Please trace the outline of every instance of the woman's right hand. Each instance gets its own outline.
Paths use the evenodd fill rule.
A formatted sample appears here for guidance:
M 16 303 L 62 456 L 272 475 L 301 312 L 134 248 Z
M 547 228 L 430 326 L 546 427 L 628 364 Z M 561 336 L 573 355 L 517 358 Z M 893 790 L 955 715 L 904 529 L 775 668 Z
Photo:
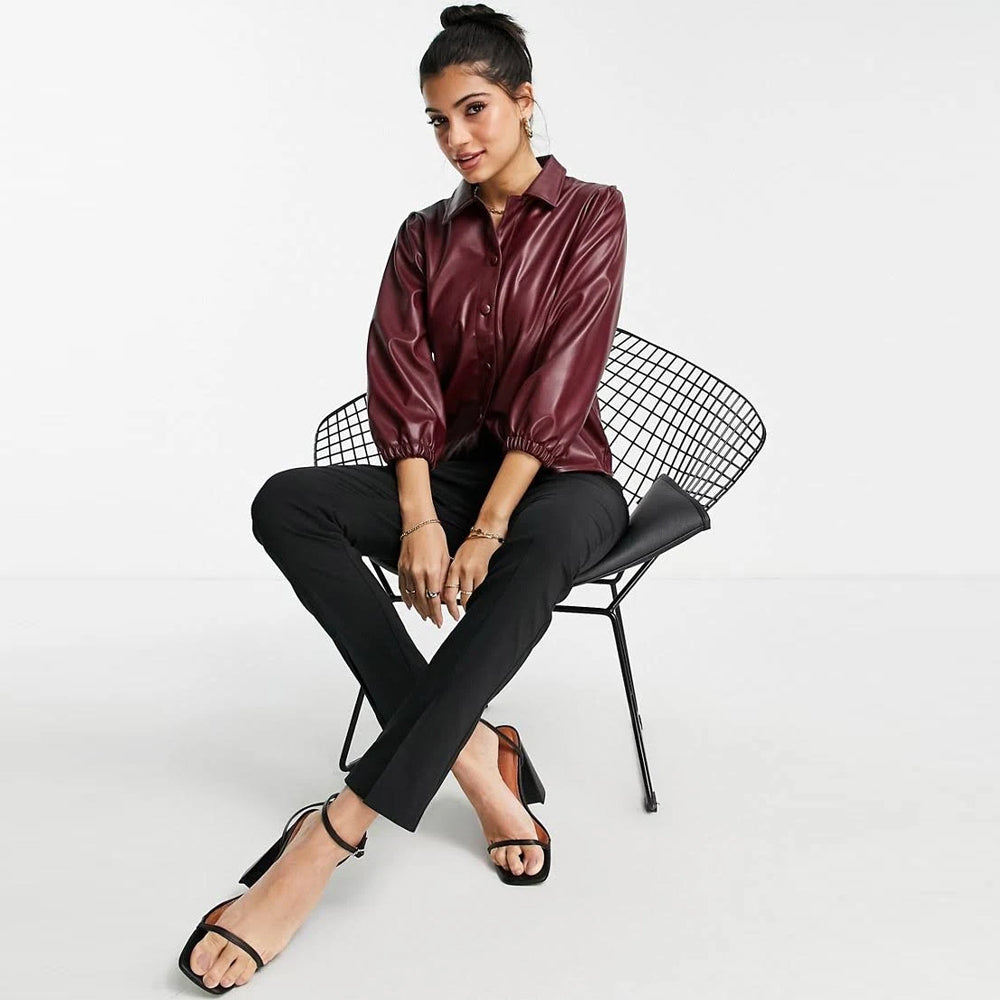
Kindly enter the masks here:
M 420 527 L 403 538 L 397 570 L 401 597 L 408 608 L 415 607 L 423 620 L 431 618 L 439 629 L 443 622 L 441 606 L 444 585 L 451 562 L 445 531 L 440 523 L 432 522 Z M 431 598 L 426 597 L 426 591 L 437 592 L 438 596 Z M 415 589 L 413 595 L 406 592 Z

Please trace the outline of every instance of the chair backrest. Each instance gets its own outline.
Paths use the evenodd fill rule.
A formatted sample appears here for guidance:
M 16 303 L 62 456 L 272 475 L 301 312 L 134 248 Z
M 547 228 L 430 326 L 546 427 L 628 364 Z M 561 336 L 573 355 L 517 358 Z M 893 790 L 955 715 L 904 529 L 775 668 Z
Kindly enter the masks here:
M 708 509 L 718 501 L 743 473 L 764 444 L 766 430 L 759 416 L 747 399 L 722 380 L 664 348 L 618 328 L 597 395 L 601 417 L 613 456 L 613 473 L 622 486 L 632 510 L 654 480 L 664 473 Z M 363 393 L 337 409 L 322 420 L 315 434 L 314 464 L 385 464 L 372 439 L 367 412 L 367 394 Z
M 613 455 L 613 473 L 622 485 L 631 505 L 640 499 L 654 480 L 664 473 L 706 508 L 711 508 L 745 471 L 764 444 L 766 433 L 761 417 L 747 399 L 734 388 L 683 357 L 619 327 L 597 395 L 602 421 Z

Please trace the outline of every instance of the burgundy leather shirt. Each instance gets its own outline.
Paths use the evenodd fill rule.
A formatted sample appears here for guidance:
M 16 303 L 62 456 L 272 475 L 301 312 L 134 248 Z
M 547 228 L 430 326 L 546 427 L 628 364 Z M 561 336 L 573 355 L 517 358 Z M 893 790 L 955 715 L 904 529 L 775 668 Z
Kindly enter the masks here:
M 602 424 L 596 394 L 606 364 L 619 317 L 626 250 L 626 224 L 623 198 L 617 187 L 571 178 L 552 154 L 536 157 L 543 168 L 521 196 L 509 196 L 498 228 L 470 183 L 463 178 L 451 196 L 408 215 L 399 229 L 385 269 L 369 333 L 367 352 L 369 422 L 378 451 L 389 466 L 402 457 L 425 457 L 432 470 L 440 461 L 473 449 L 487 434 L 499 451 L 520 450 L 533 455 L 553 471 L 594 471 L 612 475 L 611 453 Z

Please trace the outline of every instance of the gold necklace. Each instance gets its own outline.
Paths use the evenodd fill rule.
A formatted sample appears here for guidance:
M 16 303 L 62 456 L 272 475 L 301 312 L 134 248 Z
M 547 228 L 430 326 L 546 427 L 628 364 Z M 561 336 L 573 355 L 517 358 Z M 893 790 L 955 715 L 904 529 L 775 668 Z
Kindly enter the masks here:
M 503 215 L 505 210 L 499 210 L 491 208 L 483 202 L 484 205 L 490 213 L 497 215 Z M 479 187 L 476 183 L 474 190 L 474 194 L 478 197 Z

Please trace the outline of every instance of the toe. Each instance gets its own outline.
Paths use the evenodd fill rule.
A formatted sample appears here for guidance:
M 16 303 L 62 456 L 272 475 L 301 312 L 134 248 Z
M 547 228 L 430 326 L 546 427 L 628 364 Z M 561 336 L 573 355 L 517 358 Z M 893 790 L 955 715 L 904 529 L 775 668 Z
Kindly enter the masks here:
M 508 867 L 512 874 L 519 875 L 523 874 L 524 867 L 521 856 L 520 848 L 513 845 L 507 848 L 508 856 Z
M 246 956 L 243 961 L 233 968 L 238 968 L 238 973 L 235 979 L 235 985 L 240 986 L 245 985 L 256 972 L 256 965 L 254 961 Z
M 256 968 L 254 964 L 245 953 L 241 950 L 238 955 L 234 959 L 220 981 L 220 985 L 224 987 L 232 986 L 238 982 L 246 971 L 246 966 L 249 962 L 250 968 Z M 248 974 L 245 979 L 250 979 Z
M 196 945 L 191 954 L 190 962 L 191 970 L 198 975 L 203 975 L 211 967 L 226 944 L 226 940 L 213 932 L 208 932 Z
M 209 970 L 203 977 L 206 986 L 212 988 L 220 984 L 234 961 L 240 956 L 241 952 L 236 946 L 231 943 L 227 942 L 226 947 L 222 950 Z
M 502 848 L 494 848 L 491 854 L 495 864 L 504 869 L 509 871 L 507 860 L 506 849 Z
M 535 846 L 526 847 L 525 854 L 525 873 L 528 875 L 534 875 L 543 867 L 544 857 L 541 847 Z
M 220 980 L 220 985 L 224 987 L 233 986 L 241 974 L 244 970 L 245 957 L 235 958 Z

